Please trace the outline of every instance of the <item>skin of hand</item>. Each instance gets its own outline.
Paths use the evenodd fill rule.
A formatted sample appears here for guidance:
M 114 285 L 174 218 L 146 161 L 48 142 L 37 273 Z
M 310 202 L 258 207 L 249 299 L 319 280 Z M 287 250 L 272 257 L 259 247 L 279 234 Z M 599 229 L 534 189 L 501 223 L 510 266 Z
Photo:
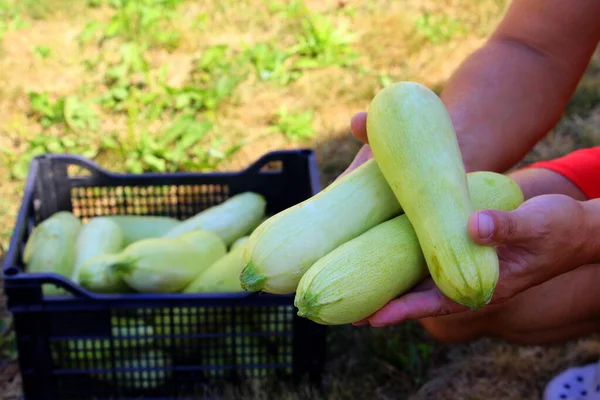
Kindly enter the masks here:
M 594 233 L 600 229 L 600 200 L 580 201 L 563 194 L 547 194 L 534 197 L 528 200 L 517 209 L 512 211 L 486 210 L 477 212 L 468 220 L 468 233 L 474 241 L 481 244 L 496 246 L 500 262 L 500 275 L 490 305 L 500 304 L 528 289 L 581 266 L 600 260 L 600 241 Z M 467 308 L 459 305 L 442 294 L 429 277 L 408 293 L 392 301 L 364 321 L 357 321 L 356 326 L 367 322 L 374 326 L 383 326 L 396 324 L 408 319 L 417 319 L 441 316 L 454 313 L 470 312 Z

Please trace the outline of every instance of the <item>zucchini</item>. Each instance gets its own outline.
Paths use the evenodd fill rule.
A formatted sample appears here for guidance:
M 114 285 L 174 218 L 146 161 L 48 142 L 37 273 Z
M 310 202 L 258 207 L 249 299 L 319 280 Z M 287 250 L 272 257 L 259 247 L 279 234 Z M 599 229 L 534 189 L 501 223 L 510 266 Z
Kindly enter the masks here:
M 417 283 L 429 275 L 426 263 L 414 229 L 406 214 L 402 214 L 371 229 L 337 248 L 310 267 L 299 283 L 294 302 L 298 310 L 298 315 L 324 325 L 338 325 L 352 323 L 366 318 L 380 309 L 392 299 L 406 292 Z M 481 171 L 468 174 L 469 189 L 476 209 L 493 208 L 507 211 L 517 208 L 524 200 L 520 187 L 510 177 L 497 173 Z
M 456 302 L 475 311 L 490 302 L 499 276 L 499 260 L 495 247 L 475 243 L 467 234 L 467 220 L 475 210 L 469 192 L 466 173 L 456 135 L 449 115 L 440 98 L 425 86 L 411 82 L 398 82 L 384 88 L 372 99 L 367 118 L 367 131 L 373 156 L 415 230 L 431 275 L 436 284 L 445 295 Z
M 166 237 L 143 239 L 127 246 L 108 267 L 115 276 L 123 279 L 130 287 L 139 292 L 148 293 L 167 293 L 180 291 L 217 260 L 226 254 L 226 247 L 222 240 L 214 233 L 198 230 L 194 230 L 173 238 Z
M 266 206 L 266 201 L 262 195 L 252 192 L 245 192 L 233 196 L 221 204 L 206 209 L 192 217 L 183 221 L 177 226 L 167 232 L 164 236 L 171 238 L 176 237 L 187 232 L 198 229 L 215 233 L 229 246 L 236 240 L 252 231 L 258 224 L 265 214 Z
M 112 220 L 103 217 L 91 218 L 87 223 L 83 225 L 77 238 L 76 245 L 76 254 L 75 265 L 72 277 L 73 282 L 78 283 L 79 272 L 83 264 L 89 260 L 99 255 L 119 252 L 124 247 L 123 234 L 120 227 Z
M 243 236 L 235 241 L 230 247 L 230 251 L 234 250 L 236 247 L 241 246 L 245 246 L 249 238 L 249 236 Z
M 76 255 L 75 244 L 82 225 L 80 219 L 68 211 L 60 211 L 47 218 L 34 228 L 25 246 L 23 254 L 23 261 L 26 266 L 27 272 L 36 273 L 56 273 L 71 280 L 75 264 Z M 65 290 L 46 283 L 43 287 L 43 293 L 49 295 L 65 294 Z
M 229 253 L 217 261 L 204 272 L 201 274 L 182 291 L 188 293 L 195 293 L 226 292 L 230 293 L 243 292 L 240 282 L 239 276 L 243 266 L 242 261 L 242 257 L 244 249 L 244 245 L 249 238 L 246 236 L 237 240 Z
M 181 221 L 172 217 L 162 216 L 138 215 L 112 215 L 108 216 L 96 217 L 92 219 L 88 223 L 98 218 L 107 219 L 117 224 L 121 230 L 123 235 L 123 247 L 132 243 L 143 239 L 160 237 L 164 235 L 170 230 L 179 225 Z
M 120 275 L 115 273 L 111 267 L 115 264 L 121 262 L 122 256 L 117 253 L 108 253 L 106 254 L 100 254 L 91 258 L 80 267 L 77 278 L 80 285 L 88 290 L 99 293 L 126 293 L 131 292 L 131 288 L 127 284 Z
M 401 207 L 379 169 L 375 159 L 371 159 L 337 180 L 322 191 L 308 199 L 276 214 L 268 219 L 251 233 L 244 255 L 244 268 L 240 277 L 242 286 L 245 290 L 254 292 L 259 291 L 275 294 L 289 294 L 294 292 L 301 277 L 310 266 L 337 247 L 401 212 Z

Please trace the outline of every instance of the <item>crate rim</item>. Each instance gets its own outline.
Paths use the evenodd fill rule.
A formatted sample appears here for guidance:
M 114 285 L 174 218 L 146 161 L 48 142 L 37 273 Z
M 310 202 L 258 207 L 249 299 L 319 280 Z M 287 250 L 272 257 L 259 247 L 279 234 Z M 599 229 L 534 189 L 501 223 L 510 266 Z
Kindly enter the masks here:
M 33 300 L 29 305 L 73 303 L 86 299 L 113 303 L 125 301 L 129 302 L 146 301 L 153 302 L 176 301 L 203 301 L 215 303 L 249 300 L 271 302 L 285 300 L 293 300 L 295 294 L 274 294 L 258 292 L 218 293 L 143 293 L 107 294 L 92 292 L 75 284 L 71 280 L 56 273 L 35 273 L 23 271 L 17 265 L 16 261 L 22 235 L 27 222 L 26 217 L 32 204 L 35 190 L 35 180 L 42 161 L 51 159 L 68 161 L 111 178 L 120 179 L 150 180 L 180 178 L 232 177 L 259 171 L 263 166 L 283 155 L 297 154 L 307 158 L 311 190 L 315 194 L 321 190 L 316 159 L 316 151 L 311 148 L 274 150 L 264 153 L 244 168 L 236 171 L 186 172 L 152 172 L 137 174 L 110 171 L 92 160 L 77 154 L 61 153 L 46 153 L 36 156 L 31 160 L 20 204 L 9 243 L 9 248 L 5 255 L 2 265 L 2 276 L 5 289 L 18 287 L 31 288 L 37 285 L 41 302 Z M 71 294 L 46 297 L 42 296 L 40 282 L 56 284 L 60 287 L 68 288 Z M 23 308 L 23 304 L 13 306 L 8 298 L 8 310 Z

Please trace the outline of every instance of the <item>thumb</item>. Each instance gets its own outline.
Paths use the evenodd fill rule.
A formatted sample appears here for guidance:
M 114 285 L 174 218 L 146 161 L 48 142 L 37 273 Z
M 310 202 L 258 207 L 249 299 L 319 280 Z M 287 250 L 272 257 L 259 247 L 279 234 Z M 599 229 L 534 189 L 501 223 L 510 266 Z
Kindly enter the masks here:
M 359 112 L 352 117 L 350 125 L 351 131 L 353 135 L 364 143 L 368 145 L 368 138 L 366 128 L 367 112 Z
M 527 241 L 536 237 L 537 230 L 534 227 L 534 223 L 527 213 L 516 210 L 509 211 L 493 210 L 482 210 L 474 213 L 469 218 L 467 227 L 469 236 L 477 243 L 488 245 L 495 245 L 517 243 Z

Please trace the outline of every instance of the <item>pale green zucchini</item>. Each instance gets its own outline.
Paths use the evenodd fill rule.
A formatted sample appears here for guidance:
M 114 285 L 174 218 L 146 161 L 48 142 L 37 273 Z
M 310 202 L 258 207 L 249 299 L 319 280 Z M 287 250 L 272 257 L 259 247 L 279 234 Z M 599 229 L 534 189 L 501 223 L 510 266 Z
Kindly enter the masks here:
M 198 229 L 215 233 L 229 246 L 236 240 L 252 231 L 258 224 L 265 214 L 266 206 L 266 201 L 262 195 L 252 192 L 245 192 L 233 196 L 221 204 L 206 209 L 192 217 L 185 220 L 180 224 L 166 233 L 164 237 L 170 237 L 172 238 L 187 232 Z
M 467 234 L 467 220 L 475 210 L 470 197 L 465 169 L 452 122 L 443 102 L 433 91 L 422 85 L 410 82 L 399 82 L 386 87 L 377 94 L 371 102 L 367 118 L 367 125 L 370 147 L 383 175 L 390 186 L 415 230 L 432 277 L 436 284 L 447 297 L 474 310 L 485 306 L 492 297 L 499 275 L 499 260 L 495 247 L 476 244 Z
M 90 259 L 81 266 L 77 278 L 80 285 L 88 290 L 99 293 L 126 293 L 132 291 L 120 274 L 116 274 L 112 266 L 121 262 L 122 256 L 118 253 L 110 253 L 106 254 L 100 254 Z
M 74 270 L 71 278 L 74 283 L 79 283 L 79 272 L 83 264 L 94 257 L 104 254 L 116 253 L 123 249 L 124 245 L 123 234 L 120 227 L 110 219 L 99 217 L 90 220 L 82 226 L 76 242 L 76 256 Z
M 228 252 L 223 241 L 214 233 L 198 230 L 193 230 L 174 238 L 165 237 L 144 239 L 131 244 L 118 254 L 119 259 L 110 265 L 113 275 L 121 277 L 130 287 L 139 292 L 150 293 L 160 293 L 179 292 L 195 278 Z
M 361 320 L 371 315 L 393 299 L 404 293 L 429 274 L 423 254 L 414 229 L 406 214 L 402 214 L 373 228 L 354 239 L 347 242 L 316 262 L 301 279 L 297 289 L 294 303 L 298 310 L 299 315 L 321 324 L 336 325 L 346 324 Z M 468 185 L 475 209 L 490 209 L 511 210 L 516 208 L 524 201 L 522 192 L 517 183 L 505 175 L 485 171 L 468 173 Z
M 230 247 L 230 252 L 239 246 L 245 246 L 248 241 L 249 237 L 250 236 L 243 236 L 235 241 Z
M 224 292 L 235 293 L 244 291 L 241 286 L 239 276 L 243 266 L 243 257 L 244 245 L 249 238 L 246 236 L 237 240 L 229 253 L 218 260 L 205 271 L 192 281 L 183 291 L 185 293 L 206 293 L 215 292 L 213 293 Z
M 401 212 L 401 207 L 377 166 L 376 161 L 372 159 L 340 178 L 322 191 L 308 199 L 273 216 L 259 226 L 250 236 L 244 255 L 244 268 L 240 277 L 242 287 L 249 291 L 260 291 L 276 294 L 289 294 L 294 292 L 300 279 L 306 270 L 319 259 L 340 245 Z
M 113 215 L 109 216 L 95 217 L 94 219 L 100 218 L 109 220 L 117 224 L 121 229 L 123 236 L 123 247 L 135 242 L 144 239 L 161 237 L 166 234 L 169 230 L 173 229 L 182 222 L 175 218 L 164 216 L 127 215 Z
M 80 219 L 70 212 L 66 211 L 59 211 L 43 221 L 34 228 L 25 246 L 23 257 L 23 261 L 26 266 L 26 271 L 33 273 L 55 273 L 71 279 L 75 265 L 76 254 L 75 245 L 82 226 Z M 50 284 L 44 284 L 43 289 L 44 294 L 51 295 L 64 294 L 65 291 Z

